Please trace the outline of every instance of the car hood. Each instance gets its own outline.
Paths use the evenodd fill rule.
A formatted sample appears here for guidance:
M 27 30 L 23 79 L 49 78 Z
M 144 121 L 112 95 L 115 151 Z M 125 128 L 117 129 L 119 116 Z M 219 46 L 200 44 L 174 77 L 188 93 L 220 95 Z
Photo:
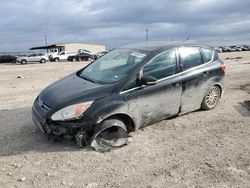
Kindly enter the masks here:
M 74 73 L 50 85 L 41 92 L 39 96 L 39 100 L 40 100 L 45 104 L 51 108 L 56 109 L 64 107 L 69 105 L 83 102 L 88 101 L 92 101 L 97 100 L 101 98 L 103 98 L 112 94 L 113 86 L 112 84 L 106 85 L 102 85 L 94 83 L 91 82 L 79 77 Z

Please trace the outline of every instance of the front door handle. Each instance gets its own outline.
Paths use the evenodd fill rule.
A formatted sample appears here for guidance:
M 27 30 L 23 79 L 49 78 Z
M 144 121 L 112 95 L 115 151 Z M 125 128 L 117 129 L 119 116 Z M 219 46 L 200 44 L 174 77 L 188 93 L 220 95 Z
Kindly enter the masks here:
M 179 83 L 175 83 L 170 86 L 172 87 L 177 87 L 181 84 Z

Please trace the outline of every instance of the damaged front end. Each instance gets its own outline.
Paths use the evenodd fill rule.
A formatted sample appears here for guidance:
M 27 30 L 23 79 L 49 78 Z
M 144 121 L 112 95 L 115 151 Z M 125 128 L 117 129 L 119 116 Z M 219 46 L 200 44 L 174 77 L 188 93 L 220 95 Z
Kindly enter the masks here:
M 74 141 L 77 145 L 81 147 L 89 145 L 97 151 L 102 151 L 100 152 L 108 151 L 114 147 L 119 147 L 125 145 L 127 142 L 127 137 L 128 135 L 126 125 L 122 121 L 118 120 L 108 119 L 98 124 L 97 124 L 86 116 L 84 116 L 79 119 L 70 120 L 66 121 L 54 121 L 50 119 L 48 120 L 43 119 L 36 111 L 33 106 L 32 113 L 32 118 L 34 122 L 39 128 L 42 132 L 48 136 L 48 138 L 55 140 L 60 140 L 64 139 Z
M 91 132 L 91 122 L 85 118 L 80 120 L 66 121 L 55 121 L 43 119 L 36 111 L 33 106 L 32 114 L 32 118 L 34 122 L 44 134 L 48 135 L 49 138 L 65 138 L 70 139 L 70 138 L 74 139 L 77 134 L 79 131 L 79 130 L 87 132 Z

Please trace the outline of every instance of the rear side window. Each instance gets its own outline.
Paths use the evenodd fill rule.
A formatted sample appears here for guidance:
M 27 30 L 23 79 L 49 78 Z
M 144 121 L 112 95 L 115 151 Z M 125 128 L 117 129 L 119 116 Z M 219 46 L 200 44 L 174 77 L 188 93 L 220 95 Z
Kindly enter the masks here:
M 204 57 L 205 62 L 208 62 L 212 60 L 213 54 L 213 50 L 206 48 L 202 48 L 202 50 Z
M 175 74 L 176 70 L 176 59 L 175 50 L 171 50 L 163 53 L 154 58 L 151 63 L 147 64 L 144 68 L 143 73 L 144 76 L 152 76 L 158 79 L 164 78 L 171 75 Z
M 199 48 L 193 47 L 183 47 L 179 48 L 180 59 L 181 61 L 182 70 L 186 70 L 188 69 L 199 65 L 202 64 L 202 59 Z

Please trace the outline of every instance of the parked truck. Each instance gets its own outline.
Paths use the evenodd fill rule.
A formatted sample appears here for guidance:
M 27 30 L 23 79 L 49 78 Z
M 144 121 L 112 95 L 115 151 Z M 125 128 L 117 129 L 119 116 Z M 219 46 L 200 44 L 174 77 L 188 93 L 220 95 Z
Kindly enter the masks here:
M 66 61 L 67 60 L 69 56 L 75 55 L 75 53 L 68 53 L 64 51 L 62 51 L 58 53 L 55 53 L 49 56 L 50 61 L 54 61 L 57 62 L 62 61 Z

